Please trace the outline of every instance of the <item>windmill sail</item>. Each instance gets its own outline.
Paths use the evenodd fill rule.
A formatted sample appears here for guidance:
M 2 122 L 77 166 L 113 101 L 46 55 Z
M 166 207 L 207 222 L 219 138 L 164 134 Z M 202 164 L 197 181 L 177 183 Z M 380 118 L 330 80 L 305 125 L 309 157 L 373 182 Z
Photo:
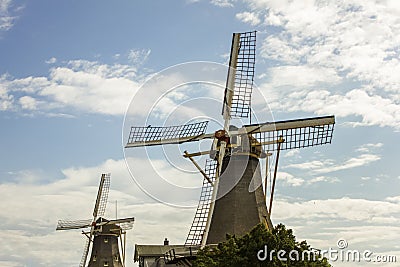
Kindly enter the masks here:
M 200 245 L 202 241 L 208 218 L 210 206 L 212 198 L 213 190 L 213 185 L 209 183 L 209 181 L 205 178 L 204 178 L 200 197 L 198 205 L 193 222 L 192 223 L 190 230 L 185 243 L 185 246 L 196 245 Z M 215 160 L 207 159 L 206 163 L 205 172 L 209 179 L 213 182 L 215 181 L 217 168 L 217 163 Z
M 332 139 L 335 121 L 335 116 L 323 116 L 325 117 L 320 117 L 282 121 L 244 126 L 241 131 L 252 135 L 252 145 L 262 145 L 266 151 L 276 151 L 278 144 L 278 140 L 282 138 L 280 149 L 285 150 L 301 148 L 332 143 Z
M 251 31 L 253 32 L 238 33 L 234 35 L 230 61 L 229 66 L 233 71 L 229 71 L 228 76 L 227 85 L 225 91 L 224 98 L 223 111 L 222 115 L 226 115 L 227 109 L 230 117 L 241 118 L 248 118 L 251 110 L 251 98 L 253 86 L 255 69 L 255 58 L 256 36 L 256 31 Z M 239 45 L 235 47 L 235 36 L 238 36 Z M 229 75 L 234 75 L 233 80 L 233 84 L 228 83 L 230 79 Z M 230 90 L 234 90 L 232 95 L 230 98 L 228 92 Z
M 79 267 L 85 267 L 86 265 L 87 258 L 88 254 L 91 241 L 91 237 L 93 235 L 90 235 L 90 237 L 87 238 L 84 248 L 83 254 L 80 262 Z
M 88 219 L 84 220 L 59 220 L 57 224 L 56 230 L 62 230 L 79 229 L 89 227 L 91 226 L 92 221 L 91 219 Z
M 204 138 L 213 138 L 213 135 L 204 135 L 207 128 L 208 121 L 201 122 L 188 124 L 176 126 L 156 127 L 151 126 L 143 127 L 132 127 L 129 136 L 128 141 L 125 147 L 127 148 L 131 147 L 148 146 L 166 144 L 177 144 L 185 142 L 194 141 L 198 141 Z
M 108 196 L 110 184 L 110 174 L 103 174 L 101 178 L 101 179 L 96 200 L 95 206 L 93 214 L 94 218 L 94 221 L 99 217 L 103 216 L 105 212 L 108 199 Z

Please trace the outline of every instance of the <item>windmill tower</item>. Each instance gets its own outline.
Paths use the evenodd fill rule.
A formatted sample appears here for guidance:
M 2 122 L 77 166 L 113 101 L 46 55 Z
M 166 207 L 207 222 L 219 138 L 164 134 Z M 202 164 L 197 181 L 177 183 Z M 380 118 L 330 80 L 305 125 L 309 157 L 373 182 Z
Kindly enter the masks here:
M 102 217 L 104 215 L 108 198 L 110 183 L 110 174 L 102 174 L 93 213 L 93 219 L 69 221 L 67 220 L 59 220 L 57 226 L 56 230 L 64 230 L 90 228 L 89 230 L 82 232 L 87 238 L 80 264 L 78 265 L 81 267 L 102 267 L 106 266 L 113 267 L 123 267 L 125 264 L 125 251 L 126 231 L 132 229 L 134 220 L 134 218 L 126 218 L 122 219 L 108 220 Z M 87 261 L 90 248 L 91 248 L 91 254 L 87 263 Z M 120 254 L 120 247 L 122 252 L 122 258 Z
M 335 120 L 334 116 L 329 116 L 283 121 L 251 124 L 251 100 L 255 68 L 255 58 L 256 32 L 233 33 L 229 65 L 222 110 L 224 122 L 223 128 L 213 133 L 206 133 L 208 121 L 177 126 L 159 127 L 132 127 L 125 148 L 200 141 L 206 139 L 213 139 L 211 150 L 192 153 L 185 152 L 184 157 L 190 159 L 204 178 L 199 202 L 193 222 L 186 240 L 185 245 L 192 246 L 218 243 L 225 240 L 226 234 L 230 234 L 239 236 L 249 231 L 259 223 L 263 223 L 271 230 L 272 224 L 270 219 L 279 155 L 281 150 L 295 149 L 331 143 Z M 265 188 L 263 192 L 260 165 L 260 159 L 267 159 L 276 151 L 276 159 L 269 208 L 266 204 L 267 188 L 267 179 L 265 179 Z M 192 157 L 210 154 L 211 159 L 207 160 L 204 171 Z M 250 124 L 237 127 L 231 125 L 231 118 L 249 118 Z

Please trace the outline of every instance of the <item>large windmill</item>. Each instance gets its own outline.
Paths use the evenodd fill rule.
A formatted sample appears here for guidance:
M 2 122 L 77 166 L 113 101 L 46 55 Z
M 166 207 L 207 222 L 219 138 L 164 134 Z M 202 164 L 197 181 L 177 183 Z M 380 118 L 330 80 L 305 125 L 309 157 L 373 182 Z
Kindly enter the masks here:
M 294 120 L 251 124 L 251 99 L 254 78 L 255 58 L 256 32 L 233 33 L 228 73 L 223 102 L 222 114 L 224 121 L 223 128 L 213 133 L 206 133 L 207 121 L 178 126 L 158 127 L 132 127 L 127 141 L 126 148 L 167 144 L 177 144 L 198 141 L 205 139 L 213 139 L 211 150 L 192 153 L 185 152 L 183 156 L 191 160 L 204 177 L 202 190 L 196 213 L 186 241 L 185 245 L 202 245 L 219 243 L 225 239 L 227 233 L 239 236 L 247 232 L 259 223 L 264 223 L 269 228 L 273 227 L 270 219 L 279 153 L 283 150 L 293 149 L 325 144 L 331 142 L 335 120 L 334 116 L 318 117 Z M 260 165 L 260 158 L 268 159 L 272 152 L 276 152 L 275 169 L 270 198 L 269 209 L 266 204 L 267 186 L 267 179 L 265 179 L 265 192 L 263 192 Z M 193 157 L 209 154 L 211 159 L 207 160 L 205 170 L 201 169 Z M 250 124 L 237 127 L 231 125 L 231 118 L 249 118 Z
M 72 221 L 66 220 L 59 220 L 57 226 L 56 230 L 64 230 L 90 228 L 89 230 L 82 232 L 87 238 L 80 264 L 78 265 L 81 267 L 102 267 L 106 266 L 113 267 L 123 267 L 125 264 L 125 252 L 126 230 L 132 229 L 134 218 L 126 218 L 122 219 L 108 220 L 102 217 L 105 212 L 107 203 L 110 184 L 110 174 L 102 174 L 93 213 L 93 219 L 83 220 L 76 220 Z M 91 248 L 91 252 L 89 263 L 87 260 L 90 248 Z M 122 252 L 122 258 L 120 254 L 120 247 Z

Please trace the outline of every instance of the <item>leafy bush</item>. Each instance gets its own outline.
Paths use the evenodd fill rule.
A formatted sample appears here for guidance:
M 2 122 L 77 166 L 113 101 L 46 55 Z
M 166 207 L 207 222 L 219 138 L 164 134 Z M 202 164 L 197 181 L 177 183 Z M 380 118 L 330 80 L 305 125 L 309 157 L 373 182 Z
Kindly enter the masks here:
M 263 224 L 259 224 L 247 234 L 241 237 L 227 235 L 227 240 L 214 247 L 207 246 L 199 251 L 197 255 L 197 259 L 193 262 L 193 267 L 241 267 L 248 266 L 252 267 L 261 266 L 282 267 L 286 266 L 303 267 L 331 267 L 326 258 L 314 257 L 306 252 L 310 251 L 310 247 L 306 241 L 297 242 L 291 229 L 288 229 L 282 224 L 277 225 L 272 231 L 268 231 Z M 267 247 L 267 254 L 265 260 L 259 260 L 257 255 L 261 249 L 264 251 Z M 278 250 L 283 250 L 280 255 L 280 259 L 284 258 L 288 260 L 279 260 L 278 255 Z M 259 256 L 263 258 L 265 253 L 260 252 Z M 270 256 L 272 250 L 276 251 Z M 292 254 L 292 259 L 288 256 Z M 302 258 L 303 252 L 305 256 Z

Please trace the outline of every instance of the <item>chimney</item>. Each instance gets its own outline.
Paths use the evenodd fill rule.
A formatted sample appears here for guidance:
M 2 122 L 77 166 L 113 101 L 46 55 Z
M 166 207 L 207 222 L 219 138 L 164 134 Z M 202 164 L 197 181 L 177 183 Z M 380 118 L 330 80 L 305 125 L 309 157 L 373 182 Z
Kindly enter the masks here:
M 169 241 L 166 237 L 164 241 L 164 246 L 165 246 L 169 245 Z

